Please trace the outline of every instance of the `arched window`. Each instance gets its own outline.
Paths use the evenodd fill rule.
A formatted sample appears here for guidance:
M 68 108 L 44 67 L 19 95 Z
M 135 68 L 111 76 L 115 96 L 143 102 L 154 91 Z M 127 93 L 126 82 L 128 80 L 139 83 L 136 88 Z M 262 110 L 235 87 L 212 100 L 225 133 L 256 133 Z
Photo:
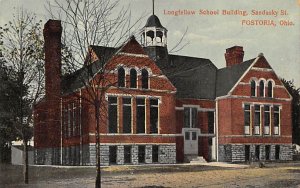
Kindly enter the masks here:
M 124 68 L 120 67 L 118 70 L 118 87 L 125 87 L 125 72 Z
M 272 81 L 269 81 L 268 84 L 268 95 L 266 96 L 270 97 L 273 97 L 273 86 Z
M 256 83 L 253 79 L 251 82 L 251 96 L 256 96 Z
M 260 97 L 264 97 L 264 88 L 265 90 L 264 82 L 262 79 L 259 83 L 259 95 Z
M 137 71 L 135 69 L 131 69 L 130 72 L 130 87 L 133 88 L 137 88 Z
M 146 69 L 142 69 L 141 73 L 142 75 L 142 88 L 144 89 L 148 89 L 148 83 L 149 75 L 147 70 Z

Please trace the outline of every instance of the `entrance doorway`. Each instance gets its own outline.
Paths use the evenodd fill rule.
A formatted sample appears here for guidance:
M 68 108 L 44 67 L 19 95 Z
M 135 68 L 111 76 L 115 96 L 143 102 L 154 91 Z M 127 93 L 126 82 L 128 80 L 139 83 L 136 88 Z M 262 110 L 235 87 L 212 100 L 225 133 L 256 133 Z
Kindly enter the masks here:
M 187 155 L 198 155 L 198 141 L 199 129 L 193 128 L 186 128 L 183 130 L 184 136 L 184 154 Z

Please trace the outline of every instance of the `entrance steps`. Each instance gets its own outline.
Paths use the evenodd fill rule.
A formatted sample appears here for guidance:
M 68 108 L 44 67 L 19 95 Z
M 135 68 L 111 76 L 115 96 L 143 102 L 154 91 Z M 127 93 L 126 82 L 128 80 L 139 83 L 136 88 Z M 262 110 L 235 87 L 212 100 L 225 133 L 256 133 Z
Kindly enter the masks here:
M 197 164 L 206 163 L 208 162 L 202 157 L 204 156 L 185 156 L 185 162 L 193 164 Z

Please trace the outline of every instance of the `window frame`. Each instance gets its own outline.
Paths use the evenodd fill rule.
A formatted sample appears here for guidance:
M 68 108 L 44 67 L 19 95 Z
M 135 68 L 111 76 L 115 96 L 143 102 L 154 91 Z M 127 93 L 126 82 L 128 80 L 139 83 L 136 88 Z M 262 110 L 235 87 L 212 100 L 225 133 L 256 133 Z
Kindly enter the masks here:
M 257 84 L 255 80 L 253 78 L 250 82 L 250 96 L 252 97 L 256 97 L 257 95 Z
M 264 80 L 260 80 L 259 83 L 259 97 L 265 97 L 265 81 Z
M 126 72 L 124 68 L 123 67 L 119 67 L 117 73 L 118 71 L 118 75 L 116 76 L 118 76 L 117 80 L 118 78 L 118 84 L 117 82 L 118 87 L 124 88 L 125 86 L 126 88 Z
M 132 112 L 132 98 L 130 97 L 122 97 L 122 111 L 123 123 L 122 121 L 123 128 L 122 133 L 128 134 L 132 134 L 132 122 L 133 124 L 132 117 L 133 113 Z M 127 109 L 127 107 L 130 107 L 130 116 L 129 118 L 130 126 L 125 128 L 126 119 L 125 118 L 125 109 Z M 126 103 L 125 105 L 125 99 L 129 99 L 130 103 Z M 128 128 L 130 128 L 130 131 L 129 132 L 125 129 Z
M 145 68 L 144 67 L 141 71 L 141 88 L 144 89 L 150 89 L 149 84 L 150 86 L 149 82 L 150 84 L 149 79 L 149 71 Z
M 264 105 L 264 119 L 263 117 L 264 124 L 263 122 L 264 126 L 264 135 L 270 135 L 271 133 L 271 109 L 270 105 Z M 266 127 L 268 127 L 268 132 L 266 128 Z M 268 117 L 268 119 L 267 119 L 266 117 Z M 266 121 L 268 120 L 268 122 Z
M 249 104 L 244 104 L 244 134 L 247 135 L 251 135 L 251 130 L 250 132 L 251 128 L 251 113 L 252 115 L 251 109 L 251 105 Z M 246 113 L 249 113 L 249 117 L 248 121 L 249 119 L 248 125 L 246 122 Z M 248 108 L 249 106 L 249 110 Z
M 274 125 L 274 130 L 273 134 L 277 136 L 281 135 L 280 134 L 280 130 L 281 118 L 281 107 L 278 105 L 274 105 L 273 108 L 273 118 L 274 122 L 273 127 Z M 279 122 L 276 122 L 276 118 L 278 121 Z M 277 119 L 276 116 L 277 116 L 278 116 Z
M 157 98 L 150 98 L 149 102 L 150 106 L 150 112 L 149 110 L 150 116 L 150 134 L 159 134 L 159 99 Z M 153 132 L 152 120 L 153 122 L 152 118 L 152 114 L 156 114 L 151 112 L 153 111 L 152 110 L 156 109 L 155 108 L 157 109 L 156 118 L 155 116 L 156 120 L 156 128 Z M 151 101 L 155 101 L 153 100 L 157 101 L 157 104 L 151 104 Z
M 119 102 L 118 102 L 119 100 L 117 96 L 108 96 L 107 103 L 108 101 L 108 111 L 107 109 L 108 115 L 108 119 L 107 117 L 108 123 L 107 122 L 108 128 L 108 133 L 110 134 L 114 134 L 120 132 L 118 131 L 119 125 L 118 127 L 119 122 L 118 115 L 119 112 L 118 107 Z M 116 125 L 113 126 L 113 127 L 115 131 L 112 130 L 112 127 L 110 123 L 111 123 L 110 118 L 110 117 L 112 114 L 110 111 L 110 107 L 115 107 L 116 109 L 116 117 L 114 117 L 116 121 Z M 116 101 L 115 102 L 111 102 L 110 99 L 116 99 Z
M 146 132 L 146 98 L 136 98 L 136 133 L 139 134 L 145 134 Z M 140 122 L 139 110 L 140 110 L 142 109 L 144 110 L 143 115 L 143 121 L 145 122 Z M 143 127 L 143 131 L 140 131 L 140 125 L 139 125 L 140 123 L 144 125 Z M 143 103 L 139 104 L 139 101 L 137 100 L 143 101 Z
M 273 81 L 271 80 L 269 80 L 267 84 L 268 84 L 267 87 L 267 97 L 272 98 L 273 98 L 274 92 L 273 94 L 274 90 Z
M 255 104 L 254 107 L 254 135 L 259 135 L 261 135 L 261 129 L 262 125 L 260 124 L 262 124 L 261 119 L 262 121 L 261 114 L 261 106 L 259 104 Z M 257 126 L 258 128 L 259 133 L 257 134 L 257 130 L 256 132 Z M 255 108 L 258 107 L 259 107 L 259 110 Z M 257 120 L 256 119 L 258 118 L 258 120 Z M 257 121 L 258 121 L 258 125 L 257 122 Z
M 137 77 L 138 79 L 137 74 L 137 70 L 133 68 L 131 68 L 130 71 L 130 88 L 137 88 L 137 80 L 138 82 Z
M 198 108 L 196 107 L 190 107 L 186 106 L 188 107 L 184 107 L 184 123 L 183 127 L 186 128 L 197 128 L 198 120 Z M 188 110 L 188 119 L 186 119 L 186 113 Z M 188 122 L 188 125 L 185 124 Z M 186 121 L 187 120 L 189 121 Z

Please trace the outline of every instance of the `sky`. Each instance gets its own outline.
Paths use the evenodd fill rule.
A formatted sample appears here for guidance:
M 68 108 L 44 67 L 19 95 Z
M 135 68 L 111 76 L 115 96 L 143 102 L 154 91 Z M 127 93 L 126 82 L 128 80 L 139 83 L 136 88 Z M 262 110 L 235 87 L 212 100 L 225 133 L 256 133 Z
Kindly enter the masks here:
M 181 44 L 189 43 L 181 50 L 174 53 L 177 54 L 205 58 L 209 59 L 219 68 L 225 67 L 225 61 L 224 54 L 226 49 L 236 45 L 243 46 L 245 54 L 244 61 L 258 56 L 262 52 L 279 77 L 289 80 L 294 80 L 296 87 L 300 87 L 300 19 L 300 0 L 192 0 L 155 0 L 155 13 L 159 18 L 163 26 L 168 29 L 168 50 L 172 49 L 181 38 L 187 29 L 187 32 Z M 0 26 L 10 20 L 15 7 L 21 7 L 37 14 L 40 19 L 46 20 L 50 18 L 44 8 L 46 0 L 0 0 Z M 120 0 L 120 7 L 129 5 L 133 19 L 144 16 L 140 25 L 136 26 L 141 28 L 146 22 L 147 18 L 152 14 L 152 0 Z M 234 12 L 246 11 L 248 16 L 222 14 L 223 10 Z M 174 11 L 195 11 L 195 15 L 174 15 Z M 217 11 L 218 15 L 205 15 L 204 13 Z M 266 25 L 253 25 L 255 22 L 268 24 Z M 294 22 L 286 27 L 284 24 Z M 256 15 L 259 13 L 264 15 Z M 282 13 L 282 15 L 277 14 Z

